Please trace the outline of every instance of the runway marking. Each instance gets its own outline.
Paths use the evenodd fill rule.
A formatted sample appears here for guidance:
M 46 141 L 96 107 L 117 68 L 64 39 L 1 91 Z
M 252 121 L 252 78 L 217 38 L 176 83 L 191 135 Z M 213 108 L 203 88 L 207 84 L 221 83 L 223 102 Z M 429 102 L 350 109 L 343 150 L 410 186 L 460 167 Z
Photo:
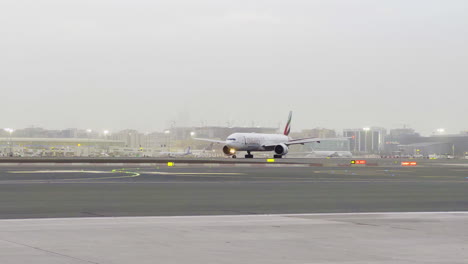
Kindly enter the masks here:
M 75 170 L 47 170 L 25 171 L 10 171 L 7 173 L 18 174 L 32 174 L 55 173 L 68 173 L 105 174 L 124 173 L 128 175 L 119 176 L 105 177 L 83 178 L 61 179 L 53 179 L 59 181 L 73 181 L 96 180 L 115 179 L 132 178 L 139 177 L 142 173 L 147 174 L 164 175 L 177 176 L 181 176 L 218 177 L 229 177 L 235 175 L 247 175 L 244 173 L 201 173 L 179 172 L 137 172 L 133 171 L 133 170 L 137 170 L 140 168 L 133 168 L 132 171 L 122 168 L 124 169 L 115 169 L 111 171 L 97 171 Z
M 7 173 L 22 174 L 28 174 L 51 173 L 77 173 L 100 174 L 110 174 L 123 173 L 127 175 L 119 176 L 105 177 L 83 178 L 60 179 L 52 179 L 55 181 L 71 181 L 90 180 L 113 179 L 130 178 L 134 178 L 140 176 L 141 174 L 136 172 L 130 171 L 125 170 L 127 169 L 115 169 L 111 171 L 96 171 L 74 170 L 58 170 L 28 171 L 10 171 Z M 46 181 L 50 182 L 50 180 Z
M 140 173 L 148 174 L 165 175 L 248 175 L 244 173 L 221 173 L 223 172 L 217 173 L 190 173 L 180 172 L 182 173 L 176 172 L 142 172 Z
M 188 173 L 166 172 L 140 172 L 128 171 L 125 169 L 116 169 L 111 171 L 102 173 L 125 173 L 126 175 L 119 176 L 86 178 L 74 178 L 62 179 L 40 180 L 0 181 L 0 184 L 25 183 L 64 183 L 72 181 L 76 181 L 73 183 L 94 183 L 88 180 L 107 180 L 116 179 L 135 178 L 145 174 L 162 175 L 166 175 L 178 177 L 221 178 L 237 179 L 232 176 L 246 176 L 249 178 L 242 181 L 253 183 L 264 183 L 262 182 L 276 183 L 280 182 L 287 183 L 302 183 L 300 182 L 308 183 L 312 182 L 331 183 L 354 183 L 358 182 L 371 183 L 379 183 L 420 182 L 416 180 L 386 179 L 378 178 L 370 179 L 366 177 L 364 178 L 345 179 L 337 178 L 339 179 L 327 178 L 316 178 L 308 176 L 302 177 L 283 177 L 261 176 L 253 176 L 243 173 Z M 459 178 L 455 176 L 418 176 L 422 178 Z M 167 182 L 158 181 L 156 182 L 140 182 L 143 183 L 169 183 Z M 461 181 L 447 180 L 445 181 L 436 181 L 439 182 L 459 182 Z M 360 175 L 354 174 L 348 176 L 366 176 L 364 175 Z M 258 181 L 260 180 L 277 180 L 275 181 Z M 101 182 L 104 183 L 118 183 L 116 182 Z M 168 182 L 171 183 L 179 183 L 177 182 Z
M 94 174 L 109 173 L 115 173 L 112 171 L 94 171 L 76 170 L 39 170 L 37 171 L 8 171 L 8 173 L 19 174 L 30 174 L 49 173 L 90 173 Z
M 285 177 L 281 177 L 261 176 L 252 176 L 248 174 L 244 173 L 188 173 L 166 172 L 150 172 L 147 174 L 166 175 L 184 177 L 190 177 L 209 178 L 213 177 L 220 178 L 225 178 L 236 179 L 231 176 L 247 176 L 249 180 L 250 179 L 270 179 L 277 180 L 286 179 Z M 291 177 L 287 177 L 288 180 L 307 180 L 312 179 L 308 176 L 304 176 L 306 177 L 297 177 L 293 178 Z M 146 174 L 148 172 L 141 172 L 142 174 Z
M 459 178 L 462 176 L 419 176 L 417 177 L 428 178 Z
M 468 211 L 430 211 L 420 212 L 416 211 L 414 212 L 360 212 L 338 213 L 311 213 L 283 214 L 279 213 L 263 214 L 249 214 L 227 215 L 192 215 L 170 216 L 123 216 L 101 217 L 72 217 L 58 218 L 12 219 L 0 219 L 0 222 L 34 222 L 38 223 L 42 222 L 59 221 L 65 221 L 69 222 L 87 220 L 101 220 L 105 221 L 105 224 L 118 224 L 114 222 L 109 222 L 109 219 L 120 220 L 124 221 L 127 220 L 147 220 L 170 219 L 187 219 L 191 220 L 195 219 L 212 218 L 221 218 L 230 218 L 228 222 L 235 220 L 233 218 L 237 218 L 241 221 L 245 221 L 245 217 L 264 218 L 271 217 L 290 218 L 316 216 L 333 216 L 337 217 L 342 216 L 348 217 L 361 216 L 382 216 L 386 217 L 391 216 L 396 217 L 418 215 L 451 215 L 468 216 Z M 261 219 L 256 221 L 261 222 Z M 267 221 L 273 221 L 272 219 Z M 167 223 L 173 223 L 172 221 Z
M 449 166 L 457 166 L 464 167 L 468 167 L 468 164 L 461 163 L 457 164 L 447 163 L 439 163 L 436 165 Z
M 0 185 L 38 184 L 138 184 L 142 185 L 153 184 L 183 184 L 238 184 L 239 182 L 253 184 L 283 184 L 288 183 L 292 184 L 301 183 L 336 183 L 340 184 L 345 183 L 371 183 L 375 184 L 390 183 L 396 184 L 411 183 L 423 183 L 422 181 L 410 180 L 324 180 L 320 179 L 316 180 L 309 180 L 305 179 L 301 180 L 280 180 L 270 181 L 252 180 L 230 181 L 187 181 L 180 182 L 176 181 L 139 181 L 135 182 L 121 181 L 87 181 L 98 179 L 102 180 L 111 179 L 117 179 L 121 177 L 104 177 L 100 178 L 92 178 L 70 179 L 58 179 L 53 181 L 47 180 L 21 180 L 12 181 L 8 180 L 0 181 Z M 462 179 L 464 180 L 439 180 L 425 181 L 425 183 L 453 183 L 468 184 L 468 180 Z M 129 176 L 121 176 L 124 177 L 129 178 Z
M 126 169 L 115 169 L 110 172 L 115 173 L 123 173 L 128 174 L 123 176 L 107 177 L 88 178 L 84 178 L 83 180 L 92 180 L 109 179 L 113 179 L 130 178 L 134 178 L 140 176 L 141 174 L 136 172 L 130 171 L 126 171 Z M 74 180 L 72 179 L 64 179 L 67 180 Z M 77 179 L 80 180 L 82 179 Z M 77 180 L 76 178 L 75 180 Z
M 94 180 L 106 180 L 134 178 L 144 175 L 163 175 L 178 177 L 211 178 L 225 178 L 234 180 L 242 180 L 248 182 L 264 182 L 262 180 L 276 180 L 273 182 L 289 182 L 293 183 L 308 182 L 328 182 L 332 183 L 359 182 L 378 183 L 386 182 L 390 183 L 407 182 L 420 182 L 413 180 L 391 179 L 389 174 L 381 175 L 366 175 L 361 172 L 353 174 L 352 170 L 321 171 L 311 171 L 311 175 L 304 175 L 303 177 L 273 176 L 259 176 L 246 173 L 232 172 L 205 172 L 189 172 L 145 171 L 139 171 L 141 168 L 122 168 L 109 171 L 75 170 L 49 170 L 27 171 L 9 171 L 9 173 L 23 174 L 54 173 L 76 173 L 113 174 L 122 173 L 126 175 L 114 176 L 108 176 L 88 178 L 89 177 L 56 179 L 9 181 L 5 180 L 0 182 L 0 184 L 17 183 L 69 183 L 73 181 L 75 183 L 90 183 Z M 321 173 L 331 175 L 339 175 L 344 172 L 350 175 L 351 179 L 339 179 L 319 177 L 321 178 L 315 178 L 314 173 Z M 459 178 L 458 176 L 417 176 L 417 178 L 431 178 L 448 179 L 442 182 L 457 182 L 454 180 L 448 180 Z M 150 182 L 141 181 L 144 183 L 167 183 L 162 181 Z M 379 178 L 367 178 L 370 176 L 375 176 Z M 234 176 L 245 176 L 240 179 Z M 387 171 L 387 173 L 396 173 L 393 171 Z M 105 181 L 109 183 L 114 183 L 114 181 Z M 389 176 L 384 178 L 381 176 Z

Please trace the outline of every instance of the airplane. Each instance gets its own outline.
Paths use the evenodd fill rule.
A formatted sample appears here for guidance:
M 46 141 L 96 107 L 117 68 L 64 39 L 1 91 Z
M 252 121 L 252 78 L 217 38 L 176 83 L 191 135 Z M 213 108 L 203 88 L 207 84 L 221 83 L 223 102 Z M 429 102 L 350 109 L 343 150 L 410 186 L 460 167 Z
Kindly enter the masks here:
M 274 151 L 274 158 L 281 158 L 288 153 L 290 145 L 310 143 L 311 142 L 316 142 L 320 143 L 320 141 L 328 139 L 314 138 L 291 139 L 289 136 L 291 128 L 292 110 L 289 114 L 288 121 L 285 127 L 283 134 L 246 133 L 234 133 L 228 136 L 225 141 L 202 138 L 193 138 L 195 139 L 224 145 L 222 149 L 225 154 L 233 158 L 237 158 L 236 152 L 241 151 L 247 151 L 245 158 L 253 158 L 251 152 L 270 151 Z
M 162 152 L 158 153 L 158 156 L 162 156 L 175 157 L 180 157 L 189 155 L 194 154 L 191 152 L 191 148 L 190 146 L 183 152 Z

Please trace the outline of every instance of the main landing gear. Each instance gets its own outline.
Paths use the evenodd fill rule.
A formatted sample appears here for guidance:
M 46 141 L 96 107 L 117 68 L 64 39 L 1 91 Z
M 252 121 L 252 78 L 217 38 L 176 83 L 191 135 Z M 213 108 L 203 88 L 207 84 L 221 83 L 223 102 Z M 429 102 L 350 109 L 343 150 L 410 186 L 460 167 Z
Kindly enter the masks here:
M 247 155 L 245 155 L 246 160 L 248 158 L 253 158 L 253 155 L 249 152 L 251 151 L 247 151 Z
M 274 157 L 275 159 L 279 159 L 282 158 L 282 155 L 276 155 L 275 153 Z

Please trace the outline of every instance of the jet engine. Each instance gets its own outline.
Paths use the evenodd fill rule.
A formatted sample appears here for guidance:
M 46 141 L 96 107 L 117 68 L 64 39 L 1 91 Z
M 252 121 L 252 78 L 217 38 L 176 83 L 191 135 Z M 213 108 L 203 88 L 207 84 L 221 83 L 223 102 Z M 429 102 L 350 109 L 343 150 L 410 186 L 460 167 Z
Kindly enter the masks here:
M 229 155 L 235 155 L 236 151 L 235 149 L 231 148 L 227 147 L 229 146 L 224 146 L 223 149 L 222 148 L 224 154 Z
M 285 155 L 287 154 L 289 150 L 287 146 L 284 144 L 280 144 L 276 146 L 275 145 L 274 151 L 276 154 L 281 155 Z

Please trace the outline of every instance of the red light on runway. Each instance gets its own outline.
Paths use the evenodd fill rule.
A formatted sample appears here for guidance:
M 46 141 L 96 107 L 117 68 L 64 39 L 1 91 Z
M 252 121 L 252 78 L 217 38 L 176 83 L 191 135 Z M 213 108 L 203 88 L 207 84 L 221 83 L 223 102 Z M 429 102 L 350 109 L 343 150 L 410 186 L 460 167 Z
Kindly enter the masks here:
M 417 166 L 417 162 L 413 161 L 409 162 L 401 162 L 401 165 L 404 166 Z

